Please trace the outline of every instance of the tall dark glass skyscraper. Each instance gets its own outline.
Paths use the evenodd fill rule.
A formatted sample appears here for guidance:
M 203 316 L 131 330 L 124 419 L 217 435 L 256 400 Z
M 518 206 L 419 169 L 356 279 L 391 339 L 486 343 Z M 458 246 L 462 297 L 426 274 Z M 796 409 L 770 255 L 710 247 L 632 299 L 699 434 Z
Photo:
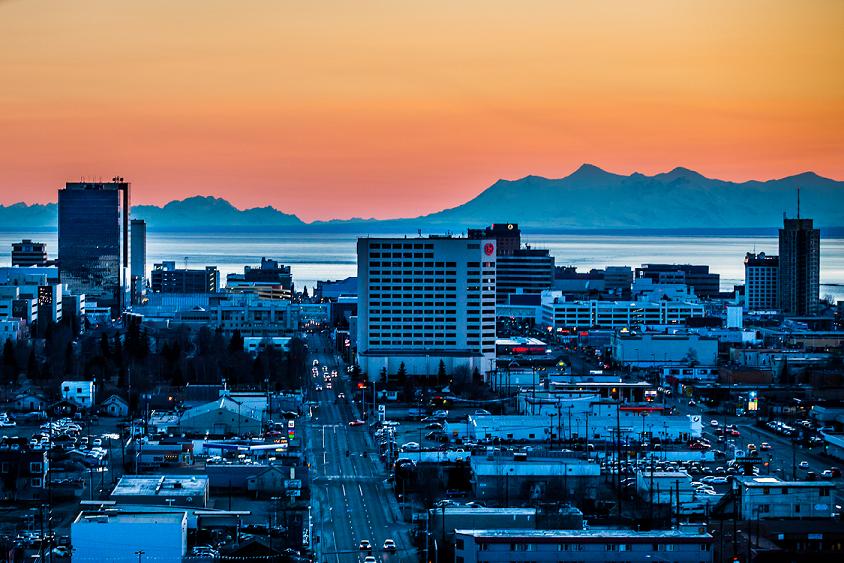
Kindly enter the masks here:
M 111 307 L 114 318 L 128 305 L 129 235 L 130 184 L 119 178 L 114 178 L 112 182 L 69 182 L 58 194 L 58 245 L 60 269 L 63 283 L 67 283 L 73 292 L 86 293 L 86 301 L 96 301 L 98 305 Z
M 146 290 L 145 280 L 146 258 L 146 224 L 144 220 L 140 219 L 132 219 L 130 224 L 131 244 L 130 274 L 131 276 L 131 297 L 133 305 L 141 303 Z
M 820 230 L 813 227 L 813 220 L 800 218 L 798 206 L 798 219 L 784 219 L 784 226 L 779 231 L 779 294 L 780 306 L 784 314 L 797 316 L 812 315 L 818 312 L 819 304 L 820 244 Z

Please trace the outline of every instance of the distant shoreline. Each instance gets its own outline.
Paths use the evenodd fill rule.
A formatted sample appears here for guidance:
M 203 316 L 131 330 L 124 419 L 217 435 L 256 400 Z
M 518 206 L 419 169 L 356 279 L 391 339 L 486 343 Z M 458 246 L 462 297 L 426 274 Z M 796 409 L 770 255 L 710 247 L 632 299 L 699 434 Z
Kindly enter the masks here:
M 684 236 L 693 237 L 710 236 L 714 237 L 735 236 L 778 236 L 778 228 L 692 228 L 686 229 L 664 228 L 642 229 L 603 228 L 585 229 L 563 228 L 555 229 L 546 227 L 534 229 L 529 226 L 520 225 L 523 234 L 533 236 L 545 234 L 581 236 Z M 351 225 L 336 226 L 316 225 L 290 226 L 193 226 L 180 228 L 171 226 L 160 228 L 150 223 L 147 233 L 170 233 L 181 234 L 194 232 L 199 233 L 274 233 L 343 234 L 358 235 L 405 234 L 404 230 L 390 224 L 376 229 L 373 225 L 361 225 L 356 228 Z M 56 233 L 57 227 L 46 227 L 0 226 L 0 233 Z M 844 238 L 844 227 L 820 227 L 822 237 L 837 238 Z M 465 231 L 444 228 L 438 229 L 429 227 L 422 229 L 422 235 L 452 233 L 459 236 Z M 416 229 L 407 229 L 406 235 L 416 235 Z

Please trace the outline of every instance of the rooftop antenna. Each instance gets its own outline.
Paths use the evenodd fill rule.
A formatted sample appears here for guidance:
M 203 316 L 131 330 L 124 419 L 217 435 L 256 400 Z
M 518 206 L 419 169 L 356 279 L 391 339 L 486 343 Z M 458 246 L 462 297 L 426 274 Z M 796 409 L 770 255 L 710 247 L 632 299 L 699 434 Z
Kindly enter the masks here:
M 188 264 L 189 258 L 190 257 L 186 256 L 184 258 L 184 268 L 186 269 L 188 268 Z

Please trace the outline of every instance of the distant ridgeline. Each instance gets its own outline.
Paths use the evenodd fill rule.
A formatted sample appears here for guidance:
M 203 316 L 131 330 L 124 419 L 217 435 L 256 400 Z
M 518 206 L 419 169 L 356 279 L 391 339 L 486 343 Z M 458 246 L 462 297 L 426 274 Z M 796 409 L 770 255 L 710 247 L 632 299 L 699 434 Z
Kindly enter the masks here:
M 841 232 L 844 227 L 844 182 L 824 178 L 810 172 L 775 180 L 738 183 L 707 178 L 696 172 L 682 168 L 651 176 L 635 173 L 628 176 L 610 173 L 591 165 L 583 165 L 567 177 L 556 179 L 530 176 L 517 180 L 500 180 L 469 201 L 459 206 L 416 218 L 383 220 L 361 219 L 304 222 L 296 216 L 268 206 L 241 210 L 221 198 L 198 196 L 171 202 L 162 207 L 147 205 L 133 206 L 132 216 L 145 219 L 152 230 L 204 229 L 210 230 L 232 229 L 310 230 L 360 232 L 414 232 L 420 228 L 437 232 L 449 231 L 456 232 L 490 222 L 517 222 L 524 228 L 547 232 L 555 230 L 628 230 L 721 231 L 774 229 L 781 224 L 783 213 L 796 216 L 796 189 L 801 188 L 802 215 L 814 219 L 816 226 Z M 56 227 L 56 204 L 18 204 L 0 207 L 0 229 L 11 229 Z M 143 187 L 135 186 L 137 194 Z

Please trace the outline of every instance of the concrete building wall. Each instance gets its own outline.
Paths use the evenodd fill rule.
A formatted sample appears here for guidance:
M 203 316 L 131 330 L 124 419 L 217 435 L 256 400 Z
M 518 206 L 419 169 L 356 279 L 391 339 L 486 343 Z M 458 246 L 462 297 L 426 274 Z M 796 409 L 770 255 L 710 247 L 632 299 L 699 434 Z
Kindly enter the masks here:
M 367 373 L 376 374 L 385 366 L 391 374 L 403 361 L 409 374 L 436 373 L 441 359 L 445 362 L 447 370 L 465 366 L 483 371 L 490 369 L 495 356 L 496 249 L 494 240 L 477 240 L 447 237 L 401 239 L 358 238 L 358 315 L 357 332 L 358 362 Z
M 73 557 L 74 561 L 106 561 L 120 563 L 136 563 L 139 559 L 137 552 L 143 551 L 143 560 L 155 561 L 157 563 L 180 563 L 187 550 L 187 517 L 183 512 L 180 519 L 177 514 L 138 514 L 137 517 L 127 514 L 86 518 L 83 512 L 71 526 L 71 540 L 74 550 Z

